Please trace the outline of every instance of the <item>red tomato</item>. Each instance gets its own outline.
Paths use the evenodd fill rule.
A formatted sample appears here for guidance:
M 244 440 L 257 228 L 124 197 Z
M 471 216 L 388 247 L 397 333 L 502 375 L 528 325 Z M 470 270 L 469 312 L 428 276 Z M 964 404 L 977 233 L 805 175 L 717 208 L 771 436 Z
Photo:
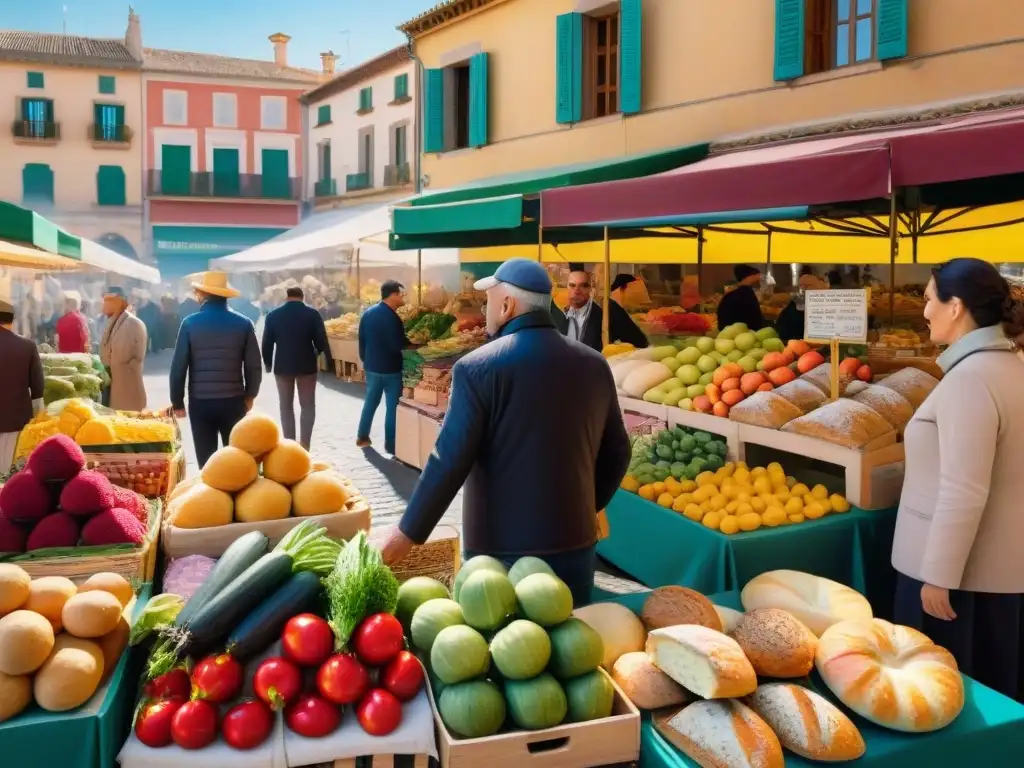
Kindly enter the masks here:
M 155 702 L 144 707 L 141 711 L 135 723 L 135 734 L 141 743 L 152 748 L 158 748 L 168 746 L 172 740 L 172 721 L 175 714 L 182 705 L 182 700 L 168 699 Z
M 294 702 L 285 709 L 284 714 L 285 723 L 290 730 L 302 736 L 310 738 L 319 738 L 330 734 L 336 730 L 341 722 L 341 710 L 330 702 L 314 694 L 303 694 Z
M 401 651 L 404 645 L 403 629 L 398 619 L 391 614 L 379 613 L 366 618 L 358 627 L 353 638 L 353 646 L 359 659 L 369 666 L 380 666 L 388 663 Z
M 398 699 L 387 691 L 379 688 L 370 691 L 360 702 L 357 708 L 357 719 L 366 733 L 375 736 L 385 736 L 391 733 L 400 725 L 402 718 L 402 706 Z
M 410 701 L 416 696 L 423 686 L 424 680 L 424 673 L 423 668 L 418 659 L 411 652 L 403 650 L 391 661 L 383 672 L 382 683 L 385 689 L 394 695 L 399 701 L 404 702 Z
M 306 613 L 294 617 L 288 621 L 284 629 L 281 642 L 284 656 L 290 660 L 302 666 L 318 666 L 324 663 L 334 651 L 335 638 L 329 624 L 323 619 L 312 614 Z
M 186 702 L 191 696 L 192 686 L 188 672 L 182 668 L 176 668 L 147 682 L 144 688 L 144 697 L 153 700 L 175 699 Z
M 225 715 L 222 726 L 222 731 L 225 742 L 230 746 L 239 750 L 245 750 L 255 748 L 264 742 L 269 736 L 273 727 L 273 714 L 266 704 L 258 700 L 249 700 L 232 707 Z
M 334 704 L 343 705 L 356 703 L 370 688 L 370 679 L 368 671 L 354 656 L 347 654 L 337 654 L 328 659 L 319 669 L 316 680 L 318 690 L 323 697 Z
M 241 664 L 229 654 L 221 654 L 216 656 L 209 656 L 197 663 L 192 672 L 192 681 L 195 687 L 197 698 L 205 699 L 215 703 L 223 703 L 237 696 L 243 685 L 244 670 Z
M 293 663 L 281 657 L 275 657 L 267 659 L 260 664 L 253 677 L 253 686 L 256 696 L 268 705 L 275 711 L 282 709 L 297 698 L 302 691 L 303 683 L 301 670 Z
M 205 748 L 216 739 L 218 727 L 218 711 L 216 705 L 207 700 L 198 699 L 183 703 L 174 714 L 171 725 L 171 732 L 174 743 L 184 749 L 193 750 Z

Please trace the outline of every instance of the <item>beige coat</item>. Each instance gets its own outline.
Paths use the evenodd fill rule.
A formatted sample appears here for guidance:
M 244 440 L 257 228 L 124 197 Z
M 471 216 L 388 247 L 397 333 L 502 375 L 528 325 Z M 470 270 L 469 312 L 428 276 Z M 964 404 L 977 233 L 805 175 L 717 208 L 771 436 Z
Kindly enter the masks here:
M 108 368 L 111 377 L 110 398 L 110 407 L 116 410 L 139 411 L 146 409 L 147 399 L 143 379 L 143 368 L 147 346 L 147 333 L 144 323 L 126 311 L 115 320 L 109 320 L 101 341 L 100 352 L 101 360 Z
M 942 381 L 922 405 L 905 430 L 906 474 L 896 525 L 891 564 L 901 573 L 937 587 L 978 592 L 1024 594 L 1024 398 L 1021 394 L 1024 383 L 1024 365 L 999 326 L 973 331 L 943 353 L 938 362 L 946 372 Z

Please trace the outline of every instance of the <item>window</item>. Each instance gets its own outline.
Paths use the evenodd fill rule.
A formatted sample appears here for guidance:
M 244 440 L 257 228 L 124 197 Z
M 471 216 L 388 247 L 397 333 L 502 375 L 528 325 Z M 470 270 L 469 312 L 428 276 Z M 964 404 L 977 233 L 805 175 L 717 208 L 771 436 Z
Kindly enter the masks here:
M 27 72 L 27 87 L 35 89 L 44 89 L 44 74 L 40 72 Z
M 184 91 L 172 90 L 163 90 L 163 123 L 166 125 L 186 125 L 188 121 L 187 98 L 187 93 Z
M 407 163 L 407 154 L 408 150 L 407 139 L 407 126 L 403 124 L 396 127 L 393 132 L 393 148 L 394 165 L 401 166 Z
M 54 175 L 48 164 L 28 163 L 23 168 L 22 174 L 23 186 L 23 201 L 29 204 L 54 203 Z
M 374 168 L 373 155 L 373 134 L 372 130 L 363 130 L 359 136 L 359 174 L 371 174 Z
M 317 145 L 318 154 L 317 159 L 318 174 L 317 178 L 322 181 L 331 179 L 331 145 L 330 140 L 324 140 Z
M 584 94 L 583 115 L 584 119 L 604 117 L 618 112 L 619 34 L 619 12 L 599 17 L 584 17 Z
M 213 125 L 216 127 L 233 128 L 237 126 L 237 95 L 228 93 L 213 93 Z
M 331 123 L 331 107 L 328 103 L 324 105 L 320 105 L 317 109 L 317 121 L 316 126 L 322 126 Z
M 805 73 L 809 74 L 865 62 L 876 58 L 875 33 L 875 10 L 876 0 L 809 0 L 806 9 L 806 26 Z
M 161 155 L 160 186 L 159 194 L 184 196 L 190 194 L 192 186 L 192 172 L 191 167 L 192 147 L 185 145 L 177 145 L 163 144 L 160 149 Z
M 394 99 L 396 102 L 409 99 L 408 86 L 408 74 L 400 74 L 395 77 L 394 82 Z
M 361 88 L 359 95 L 359 106 L 358 113 L 362 114 L 370 111 L 373 109 L 372 100 L 372 87 Z
M 240 154 L 238 149 L 234 147 L 213 147 L 213 195 L 220 197 L 237 197 L 240 193 Z
M 453 118 L 451 122 L 452 128 L 452 134 L 449 144 L 452 149 L 463 149 L 469 147 L 470 119 L 469 105 L 470 101 L 470 68 L 468 63 L 451 68 L 452 100 L 449 113 Z
M 103 206 L 122 206 L 126 204 L 125 178 L 124 170 L 120 166 L 106 165 L 100 165 L 97 172 L 97 204 Z
M 472 55 L 468 61 L 442 69 L 427 69 L 424 74 L 423 151 L 429 153 L 486 146 L 489 139 L 489 53 L 483 52 Z
M 285 97 L 279 96 L 261 96 L 261 128 L 267 130 L 285 130 L 287 127 L 287 102 Z
M 21 99 L 21 136 L 34 139 L 56 138 L 56 125 L 54 121 L 54 105 L 52 100 L 46 99 Z
M 98 92 L 101 94 L 111 95 L 116 93 L 116 80 L 114 76 L 99 75 L 98 80 Z
M 97 104 L 94 107 L 94 128 L 92 137 L 94 141 L 117 142 L 123 142 L 127 140 L 124 123 L 124 105 Z

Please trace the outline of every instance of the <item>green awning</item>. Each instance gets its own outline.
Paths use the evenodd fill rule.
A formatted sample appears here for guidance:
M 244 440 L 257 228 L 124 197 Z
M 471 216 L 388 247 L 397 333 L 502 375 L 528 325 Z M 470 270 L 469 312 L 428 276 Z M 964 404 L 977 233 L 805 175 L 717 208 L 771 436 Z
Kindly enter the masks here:
M 420 196 L 411 202 L 413 206 L 433 205 L 513 195 L 527 196 L 536 195 L 547 189 L 582 185 L 633 178 L 661 173 L 702 160 L 708 155 L 710 144 L 702 143 L 667 150 L 598 161 L 533 170 L 483 179 L 458 187 Z
M 399 206 L 392 209 L 392 232 L 397 235 L 426 235 L 487 230 L 510 230 L 518 228 L 524 223 L 524 202 L 522 194 L 469 200 L 463 202 L 426 205 Z
M 81 239 L 68 233 L 44 217 L 30 210 L 11 203 L 0 202 L 0 239 L 31 246 L 44 251 L 80 261 L 82 257 L 82 248 Z

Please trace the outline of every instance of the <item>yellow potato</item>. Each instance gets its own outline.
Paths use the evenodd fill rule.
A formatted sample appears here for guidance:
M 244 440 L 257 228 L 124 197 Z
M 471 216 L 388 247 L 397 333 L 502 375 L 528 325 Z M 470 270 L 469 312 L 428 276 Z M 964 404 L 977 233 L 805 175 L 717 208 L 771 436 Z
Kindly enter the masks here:
M 62 620 L 65 631 L 76 637 L 89 639 L 102 637 L 115 629 L 122 616 L 122 607 L 117 598 L 106 592 L 94 591 L 79 594 L 69 600 L 65 605 L 62 612 Z
M 39 706 L 48 711 L 66 711 L 82 705 L 92 697 L 100 683 L 104 670 L 103 652 L 95 642 L 63 634 L 58 637 L 50 656 L 36 674 L 33 682 L 34 698 Z

